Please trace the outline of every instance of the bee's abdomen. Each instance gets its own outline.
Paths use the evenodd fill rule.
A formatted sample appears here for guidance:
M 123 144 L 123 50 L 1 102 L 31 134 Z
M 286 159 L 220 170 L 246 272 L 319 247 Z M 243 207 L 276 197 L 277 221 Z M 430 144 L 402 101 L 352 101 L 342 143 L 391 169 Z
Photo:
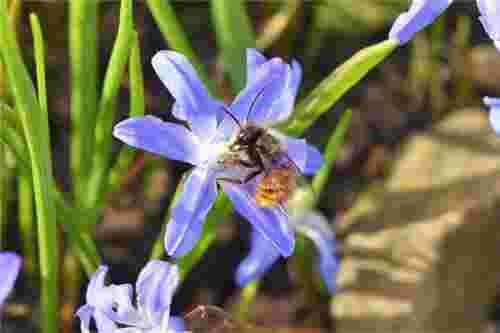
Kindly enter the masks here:
M 293 174 L 287 169 L 274 169 L 267 175 L 262 178 L 257 187 L 255 195 L 255 199 L 258 205 L 262 207 L 275 207 L 287 201 L 290 193 L 293 189 L 294 179 Z

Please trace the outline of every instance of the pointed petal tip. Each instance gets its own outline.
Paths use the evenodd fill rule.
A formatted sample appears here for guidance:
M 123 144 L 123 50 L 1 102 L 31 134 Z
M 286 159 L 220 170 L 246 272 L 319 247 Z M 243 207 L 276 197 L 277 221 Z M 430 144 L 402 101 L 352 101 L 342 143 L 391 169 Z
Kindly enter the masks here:
M 407 43 L 413 38 L 415 34 L 434 22 L 434 20 L 444 12 L 451 4 L 453 0 L 413 0 L 409 10 L 403 13 L 397 17 L 392 26 L 389 33 L 389 39 L 397 40 L 401 46 Z

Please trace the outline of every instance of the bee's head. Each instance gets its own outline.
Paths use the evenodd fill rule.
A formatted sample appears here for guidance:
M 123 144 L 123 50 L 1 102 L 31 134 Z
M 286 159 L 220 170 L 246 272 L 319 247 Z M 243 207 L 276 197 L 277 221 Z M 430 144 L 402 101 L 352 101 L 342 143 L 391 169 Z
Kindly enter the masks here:
M 263 134 L 264 130 L 256 126 L 250 125 L 241 130 L 238 134 L 237 139 L 238 144 L 243 146 L 247 146 L 254 145 L 257 141 Z

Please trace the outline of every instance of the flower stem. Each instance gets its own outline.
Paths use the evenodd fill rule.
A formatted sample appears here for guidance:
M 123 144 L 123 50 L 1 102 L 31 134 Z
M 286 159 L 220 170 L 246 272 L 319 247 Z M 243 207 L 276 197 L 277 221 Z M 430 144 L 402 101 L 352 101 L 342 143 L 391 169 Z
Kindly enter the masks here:
M 139 40 L 137 31 L 134 31 L 131 51 L 129 63 L 130 100 L 130 117 L 136 117 L 143 116 L 145 112 L 144 80 L 143 78 Z M 109 191 L 113 192 L 118 190 L 127 171 L 135 158 L 137 150 L 124 145 L 120 152 L 116 163 L 111 172 L 110 179 L 110 186 Z
M 35 231 L 33 195 L 33 189 L 32 185 L 31 174 L 27 173 L 24 169 L 18 167 L 18 209 L 19 225 L 21 233 L 21 237 L 23 246 L 23 255 L 24 257 L 23 262 L 24 270 L 29 278 L 33 278 L 35 270 L 35 252 L 34 245 L 36 241 Z
M 133 4 L 132 0 L 122 0 L 120 7 L 120 16 L 118 32 L 113 48 L 104 79 L 102 93 L 99 103 L 99 111 L 96 125 L 95 134 L 96 142 L 93 167 L 89 180 L 85 201 L 85 208 L 101 206 L 106 192 L 108 188 L 111 159 L 112 130 L 118 95 L 123 76 L 124 76 L 129 58 L 134 29 L 133 24 Z
M 71 121 L 72 125 L 71 138 L 71 168 L 75 199 L 78 203 L 86 192 L 86 187 L 91 169 L 94 146 L 94 135 L 97 112 L 97 88 L 98 54 L 97 30 L 98 4 L 96 0 L 71 0 L 69 4 L 69 17 L 70 21 L 69 28 L 70 65 L 71 93 Z
M 50 197 L 50 188 L 53 183 L 51 162 L 48 117 L 37 100 L 33 83 L 22 59 L 12 28 L 9 24 L 6 15 L 0 15 L 0 51 L 9 79 L 9 84 L 22 125 L 29 152 L 30 158 L 37 215 L 38 241 L 40 260 L 41 284 L 42 293 L 41 300 L 41 319 L 42 333 L 53 333 L 58 331 L 58 249 L 57 229 L 55 221 L 55 209 L 53 201 Z M 33 15 L 31 19 L 33 31 L 35 56 L 39 86 L 43 86 L 39 81 L 45 81 L 44 62 L 44 46 L 40 28 L 36 19 Z M 0 0 L 0 12 L 5 13 L 7 9 L 5 0 Z
M 247 284 L 242 290 L 240 295 L 238 304 L 236 305 L 236 309 L 235 311 L 236 315 L 236 319 L 241 322 L 247 322 L 250 308 L 254 301 L 256 296 L 257 296 L 260 285 L 260 280 L 256 280 Z
M 299 103 L 291 118 L 281 126 L 281 130 L 285 133 L 292 136 L 299 136 L 308 128 L 324 113 L 331 109 L 336 102 L 356 84 L 368 74 L 373 69 L 389 56 L 400 44 L 394 40 L 387 40 L 363 49 L 359 51 L 337 68 L 326 78 L 316 86 L 308 96 Z

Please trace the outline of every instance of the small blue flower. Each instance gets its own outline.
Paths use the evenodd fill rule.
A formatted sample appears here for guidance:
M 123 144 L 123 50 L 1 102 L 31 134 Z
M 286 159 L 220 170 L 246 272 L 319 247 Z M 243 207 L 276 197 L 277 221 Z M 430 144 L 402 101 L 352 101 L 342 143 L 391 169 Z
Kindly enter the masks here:
M 88 286 L 86 296 L 86 304 L 80 307 L 76 314 L 81 319 L 81 331 L 85 333 L 89 332 L 90 323 L 92 318 L 99 333 L 166 333 L 183 331 L 183 323 L 182 319 L 170 316 L 170 307 L 173 295 L 179 283 L 179 274 L 177 266 L 161 261 L 151 261 L 141 270 L 136 283 L 136 307 L 132 302 L 133 287 L 129 284 L 113 285 L 105 285 L 104 281 L 108 270 L 107 266 L 101 266 L 93 275 Z
M 187 126 L 165 122 L 153 116 L 130 118 L 116 125 L 113 132 L 114 136 L 132 146 L 176 160 L 184 161 L 195 166 L 183 184 L 183 190 L 178 201 L 172 209 L 165 236 L 165 246 L 168 254 L 175 257 L 182 256 L 192 249 L 200 238 L 206 216 L 213 205 L 218 193 L 218 179 L 235 171 L 222 168 L 220 163 L 239 130 L 238 124 L 244 126 L 251 124 L 261 127 L 267 127 L 287 119 L 292 111 L 302 75 L 300 65 L 295 61 L 288 65 L 278 58 L 268 60 L 254 49 L 248 49 L 247 54 L 247 84 L 229 107 L 212 98 L 196 74 L 194 68 L 183 55 L 170 51 L 160 51 L 152 59 L 153 68 L 175 99 L 172 113 L 178 119 L 186 122 Z M 224 190 L 233 202 L 237 211 L 246 218 L 285 256 L 289 256 L 293 252 L 294 242 L 293 232 L 288 226 L 286 215 L 277 209 L 259 207 L 249 194 L 246 187 L 221 181 Z M 289 156 L 305 175 L 313 173 L 322 165 L 321 153 L 302 139 L 295 139 L 279 136 Z
M 335 233 L 323 216 L 315 213 L 310 212 L 300 219 L 290 219 L 290 222 L 295 230 L 310 239 L 315 245 L 318 251 L 319 258 L 318 269 L 330 293 L 334 294 L 336 289 L 335 284 L 338 267 L 338 261 L 335 253 L 336 249 Z M 273 264 L 279 259 L 280 253 L 273 247 L 269 246 L 269 242 L 260 235 L 260 233 L 253 231 L 251 236 L 251 246 L 249 255 L 241 262 L 237 270 L 236 276 L 236 280 L 239 286 L 243 287 L 247 284 L 259 278 L 270 269 Z
M 477 0 L 478 7 L 481 14 L 479 19 L 488 35 L 493 40 L 496 47 L 500 52 L 500 2 L 497 0 Z
M 2 306 L 11 290 L 13 289 L 15 282 L 20 271 L 22 262 L 20 257 L 16 254 L 12 252 L 0 252 L 0 270 L 2 277 L 0 281 L 0 307 Z
M 500 98 L 484 97 L 483 101 L 485 105 L 489 107 L 490 108 L 489 115 L 489 120 L 491 125 L 497 134 L 500 134 Z
M 453 0 L 413 0 L 410 9 L 406 12 L 400 15 L 395 21 L 389 33 L 389 38 L 398 40 L 401 46 L 405 44 L 412 39 L 415 34 L 423 29 L 430 24 L 444 11 L 450 6 Z

